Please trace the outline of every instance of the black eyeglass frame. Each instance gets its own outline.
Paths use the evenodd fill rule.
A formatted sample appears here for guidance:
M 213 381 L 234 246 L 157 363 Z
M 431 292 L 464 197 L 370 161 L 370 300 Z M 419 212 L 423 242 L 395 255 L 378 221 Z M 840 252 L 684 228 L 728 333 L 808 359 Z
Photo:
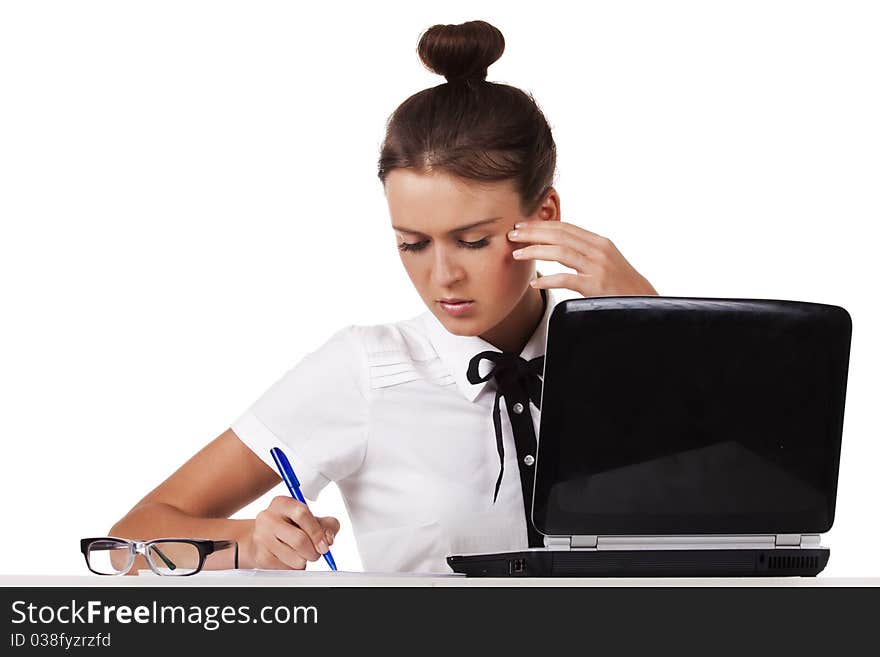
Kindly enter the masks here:
M 145 541 L 137 541 L 119 537 L 106 536 L 100 537 L 84 538 L 80 540 L 80 547 L 88 568 L 92 572 L 99 575 L 124 575 L 130 571 L 138 554 L 142 554 L 151 570 L 158 575 L 169 576 L 159 571 L 152 563 L 152 559 L 148 553 L 151 546 L 168 565 L 169 561 L 158 548 L 152 547 L 156 544 L 172 542 L 190 544 L 196 547 L 199 553 L 199 562 L 197 567 L 191 572 L 180 575 L 170 575 L 180 577 L 194 575 L 201 571 L 208 556 L 213 553 L 220 550 L 234 547 L 234 568 L 239 569 L 239 550 L 237 541 L 227 540 L 198 539 L 173 537 L 167 538 L 158 538 Z M 104 573 L 94 570 L 91 566 L 89 559 L 89 550 L 93 544 L 101 541 L 118 543 L 122 545 L 128 545 L 129 553 L 128 562 L 125 568 L 116 573 Z

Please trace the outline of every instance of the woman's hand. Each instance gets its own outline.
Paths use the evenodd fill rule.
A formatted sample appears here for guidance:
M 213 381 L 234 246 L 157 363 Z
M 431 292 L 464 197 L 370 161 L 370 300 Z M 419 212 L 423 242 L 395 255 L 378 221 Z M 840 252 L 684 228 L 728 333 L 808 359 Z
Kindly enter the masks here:
M 574 225 L 555 220 L 538 220 L 517 223 L 514 230 L 508 233 L 508 239 L 515 242 L 530 242 L 534 243 L 514 251 L 512 255 L 517 259 L 537 259 L 558 262 L 575 270 L 575 273 L 561 273 L 542 276 L 531 282 L 535 288 L 566 288 L 586 296 L 653 295 L 659 294 L 648 281 L 632 267 L 609 239 Z
M 279 569 L 305 570 L 307 561 L 317 561 L 328 550 L 340 528 L 340 522 L 334 517 L 314 517 L 306 505 L 291 497 L 277 495 L 266 509 L 257 514 L 252 531 L 241 544 L 240 564 L 242 568 Z

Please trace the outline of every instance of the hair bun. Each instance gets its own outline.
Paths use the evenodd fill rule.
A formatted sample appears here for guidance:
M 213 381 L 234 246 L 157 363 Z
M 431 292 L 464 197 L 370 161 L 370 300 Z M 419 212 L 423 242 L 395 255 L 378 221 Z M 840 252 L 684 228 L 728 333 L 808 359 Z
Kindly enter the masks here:
M 448 82 L 456 80 L 486 80 L 488 67 L 500 58 L 504 50 L 504 38 L 499 29 L 484 21 L 477 20 L 458 24 L 445 25 L 441 24 L 432 26 L 421 36 L 417 51 L 422 62 L 431 71 L 445 77 Z

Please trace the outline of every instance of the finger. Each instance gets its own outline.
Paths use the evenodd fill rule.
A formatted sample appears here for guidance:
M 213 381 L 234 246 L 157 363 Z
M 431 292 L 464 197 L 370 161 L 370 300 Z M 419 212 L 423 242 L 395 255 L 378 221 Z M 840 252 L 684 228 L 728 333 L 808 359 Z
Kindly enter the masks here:
M 579 250 L 589 255 L 592 250 L 603 252 L 608 251 L 612 244 L 607 238 L 572 224 L 558 221 L 533 221 L 523 223 L 521 227 L 509 232 L 508 236 L 511 241 L 525 241 L 562 244 L 569 243 Z
M 328 544 L 332 544 L 336 535 L 340 529 L 340 521 L 334 517 L 329 516 L 317 518 L 324 528 Z
M 308 535 L 316 550 L 321 554 L 325 553 L 328 549 L 323 527 L 311 512 L 306 505 L 292 498 L 280 496 L 273 500 L 276 510 L 288 518 Z
M 315 561 L 320 558 L 320 554 L 317 550 L 311 539 L 302 529 L 291 524 L 283 519 L 274 526 L 274 537 L 290 547 L 304 558 L 310 561 Z
M 272 527 L 278 523 L 288 524 L 270 508 L 264 510 L 257 514 L 253 537 L 255 546 L 254 561 L 257 568 L 288 569 L 288 565 L 279 560 L 272 550 L 277 541 Z
M 561 246 L 557 245 L 550 245 L 540 244 L 527 246 L 514 251 L 511 255 L 518 260 L 525 260 L 534 259 L 548 261 L 555 261 L 580 272 L 586 272 L 590 266 L 590 261 L 585 255 L 566 245 Z
M 594 296 L 594 292 L 596 287 L 593 281 L 594 276 L 590 274 L 578 274 L 561 273 L 557 274 L 544 275 L 531 281 L 530 285 L 538 289 L 559 288 L 569 289 L 580 293 L 585 296 Z
M 300 570 L 304 569 L 306 565 L 306 559 L 283 541 L 277 540 L 270 545 L 270 549 L 278 560 L 283 563 L 285 568 L 290 568 Z
M 292 568 L 301 569 L 305 567 L 305 560 L 300 559 L 302 565 L 298 565 L 296 561 L 292 565 L 284 562 L 275 555 L 267 546 L 262 546 L 256 560 L 257 568 L 266 569 L 286 570 Z M 271 543 L 273 549 L 275 549 L 276 542 L 274 539 Z

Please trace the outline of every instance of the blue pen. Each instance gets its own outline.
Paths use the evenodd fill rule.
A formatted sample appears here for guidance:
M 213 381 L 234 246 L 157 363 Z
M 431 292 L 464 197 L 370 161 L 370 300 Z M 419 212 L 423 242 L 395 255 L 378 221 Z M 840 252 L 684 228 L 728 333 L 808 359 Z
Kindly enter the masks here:
M 299 482 L 293 470 L 287 457 L 281 449 L 276 447 L 269 450 L 274 459 L 277 467 L 292 496 L 303 504 L 307 506 L 306 501 L 300 490 Z M 322 555 L 333 572 L 337 570 L 335 562 L 329 550 Z

